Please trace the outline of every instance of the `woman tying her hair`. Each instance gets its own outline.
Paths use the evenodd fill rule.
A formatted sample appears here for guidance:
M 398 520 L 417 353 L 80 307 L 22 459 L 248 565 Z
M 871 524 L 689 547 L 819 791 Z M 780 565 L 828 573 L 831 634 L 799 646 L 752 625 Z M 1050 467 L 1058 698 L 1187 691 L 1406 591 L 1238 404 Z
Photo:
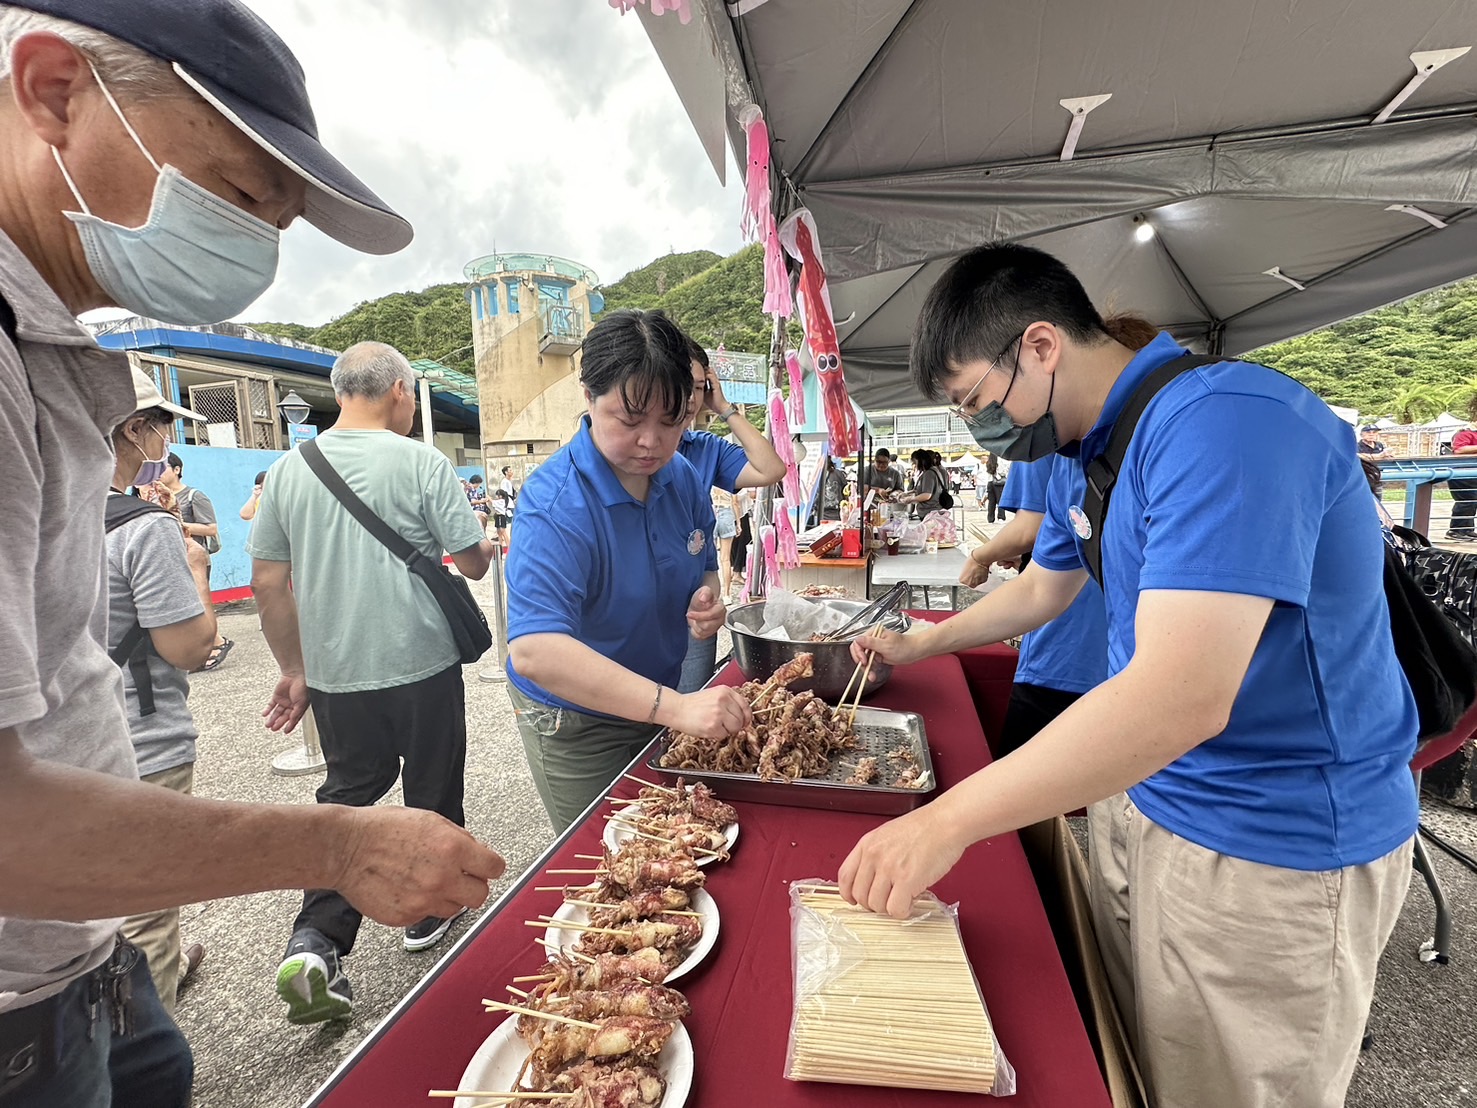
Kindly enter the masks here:
M 709 488 L 677 450 L 688 422 L 694 381 L 687 338 L 662 312 L 618 311 L 603 318 L 583 341 L 580 376 L 588 409 L 573 440 L 530 475 L 519 496 L 520 540 L 508 557 L 508 687 L 535 785 L 557 831 L 567 828 L 664 726 L 707 737 L 736 733 L 749 723 L 748 703 L 726 686 L 682 695 L 676 690 L 690 631 L 701 638 L 715 635 L 727 615 L 719 595 Z

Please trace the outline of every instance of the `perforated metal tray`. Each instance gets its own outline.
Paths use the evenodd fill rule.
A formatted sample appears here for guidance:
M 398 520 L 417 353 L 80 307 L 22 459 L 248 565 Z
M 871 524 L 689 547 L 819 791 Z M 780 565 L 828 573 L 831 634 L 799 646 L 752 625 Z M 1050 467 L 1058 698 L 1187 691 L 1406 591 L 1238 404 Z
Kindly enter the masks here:
M 647 761 L 648 768 L 669 778 L 680 777 L 709 784 L 721 799 L 888 815 L 901 814 L 927 801 L 937 786 L 921 715 L 862 706 L 856 713 L 855 728 L 861 746 L 835 758 L 828 772 L 821 777 L 771 781 L 762 780 L 756 773 L 744 774 L 667 768 L 658 763 L 666 749 L 665 734 L 659 750 Z M 845 784 L 860 758 L 870 755 L 879 758 L 884 781 L 895 778 L 896 771 L 890 772 L 885 755 L 902 744 L 910 748 L 919 765 L 921 785 L 916 788 L 895 788 L 885 784 L 863 785 Z

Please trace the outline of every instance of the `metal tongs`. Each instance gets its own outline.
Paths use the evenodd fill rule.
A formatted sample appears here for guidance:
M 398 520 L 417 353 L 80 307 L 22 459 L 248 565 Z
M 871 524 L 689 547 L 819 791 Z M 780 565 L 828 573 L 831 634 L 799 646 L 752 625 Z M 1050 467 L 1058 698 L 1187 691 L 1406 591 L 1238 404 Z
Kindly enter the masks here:
M 820 641 L 832 642 L 842 640 L 850 633 L 870 628 L 874 625 L 900 613 L 902 606 L 911 595 L 911 585 L 904 581 L 896 584 L 880 597 L 874 600 L 858 612 L 838 629 L 824 636 Z

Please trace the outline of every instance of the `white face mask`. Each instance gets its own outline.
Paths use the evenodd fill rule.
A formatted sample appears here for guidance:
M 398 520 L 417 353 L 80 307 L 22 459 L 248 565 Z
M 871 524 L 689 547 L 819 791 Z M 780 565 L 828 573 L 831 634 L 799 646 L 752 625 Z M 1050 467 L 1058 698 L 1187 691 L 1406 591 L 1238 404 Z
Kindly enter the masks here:
M 94 216 L 53 146 L 52 155 L 82 211 L 62 213 L 75 223 L 92 275 L 118 306 L 169 323 L 189 325 L 219 322 L 244 310 L 272 284 L 278 264 L 279 230 L 187 179 L 171 164 L 159 165 L 143 143 L 94 69 L 93 74 L 110 107 L 158 174 L 148 219 L 140 227 L 128 228 Z

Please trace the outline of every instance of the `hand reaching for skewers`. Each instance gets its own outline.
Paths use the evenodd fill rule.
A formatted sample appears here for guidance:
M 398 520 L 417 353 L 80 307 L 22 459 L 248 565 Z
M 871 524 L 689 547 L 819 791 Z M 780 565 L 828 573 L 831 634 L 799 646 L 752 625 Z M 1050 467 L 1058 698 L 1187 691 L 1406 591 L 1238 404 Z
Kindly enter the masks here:
M 706 584 L 697 590 L 691 599 L 686 617 L 693 635 L 698 639 L 706 639 L 715 636 L 726 620 L 727 609 L 712 587 Z
M 880 826 L 862 837 L 841 865 L 838 880 L 840 894 L 849 902 L 902 919 L 909 916 L 914 898 L 951 871 L 969 843 L 957 837 L 957 828 L 951 827 L 937 813 L 937 805 L 926 805 Z
M 895 666 L 908 664 L 931 656 L 932 652 L 927 649 L 925 638 L 927 629 L 904 633 L 875 627 L 852 641 L 850 651 L 853 661 L 859 664 L 866 664 L 868 653 L 875 653 L 877 659 Z
M 735 689 L 724 685 L 677 696 L 670 713 L 664 713 L 662 719 L 673 731 L 709 738 L 723 738 L 740 732 L 749 726 L 752 719 L 749 702 Z

